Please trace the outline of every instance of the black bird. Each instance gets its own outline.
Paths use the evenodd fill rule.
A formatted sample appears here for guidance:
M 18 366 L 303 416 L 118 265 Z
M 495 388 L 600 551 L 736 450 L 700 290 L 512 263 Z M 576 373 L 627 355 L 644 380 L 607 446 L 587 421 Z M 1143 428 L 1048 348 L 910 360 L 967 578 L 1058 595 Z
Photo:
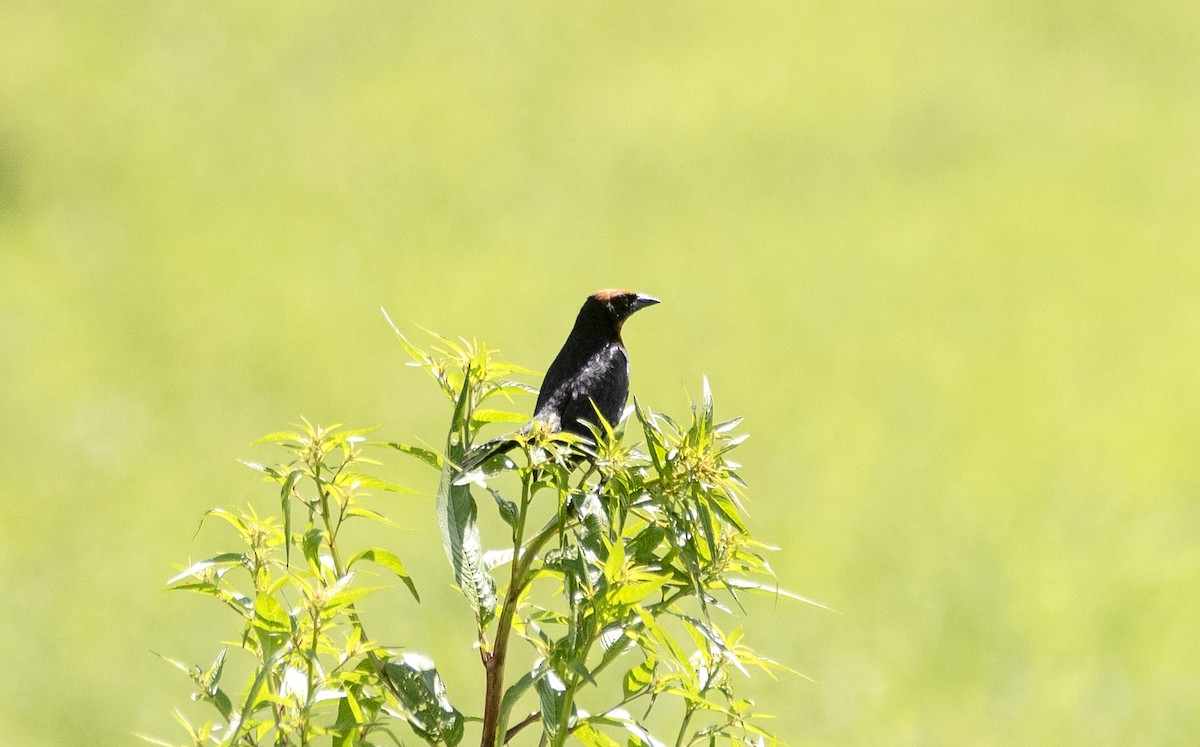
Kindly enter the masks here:
M 547 370 L 535 405 L 533 419 L 554 431 L 562 430 L 591 439 L 593 434 L 586 423 L 599 426 L 597 411 L 610 425 L 617 422 L 628 398 L 629 386 L 629 367 L 628 354 L 621 337 L 623 323 L 638 310 L 659 303 L 657 298 L 624 290 L 608 289 L 596 292 L 586 299 L 562 348 Z M 476 467 L 491 457 L 509 450 L 517 444 L 510 435 L 477 446 L 465 460 L 464 471 Z M 526 426 L 520 433 L 526 433 L 533 426 Z

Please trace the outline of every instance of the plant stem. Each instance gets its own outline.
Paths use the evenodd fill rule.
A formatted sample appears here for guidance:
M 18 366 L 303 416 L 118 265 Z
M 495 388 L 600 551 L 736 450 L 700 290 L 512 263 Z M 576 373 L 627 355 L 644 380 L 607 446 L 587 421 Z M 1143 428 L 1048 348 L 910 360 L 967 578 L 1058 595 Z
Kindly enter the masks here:
M 542 715 L 540 711 L 535 711 L 520 722 L 505 732 L 504 743 L 506 744 L 518 733 L 525 728 L 541 719 Z
M 343 564 L 336 541 L 336 534 L 328 512 L 329 494 L 321 480 L 317 477 L 316 482 L 322 506 L 322 518 L 326 528 L 327 541 L 335 574 L 339 580 L 344 577 L 346 570 Z M 386 670 L 386 662 L 374 651 L 369 651 L 367 655 L 381 680 L 397 701 L 401 701 L 401 694 Z M 347 616 L 351 624 L 359 630 L 362 644 L 368 644 L 370 639 L 353 602 L 346 607 Z M 319 475 L 319 463 L 315 474 Z
M 320 611 L 314 607 L 311 613 L 312 625 L 311 648 L 307 660 L 307 690 L 305 694 L 305 717 L 301 734 L 302 745 L 308 743 L 308 729 L 311 723 L 311 709 L 317 688 L 315 667 L 318 655 L 318 650 L 320 630 Z
M 521 507 L 516 525 L 513 529 L 513 553 L 510 580 L 497 625 L 494 645 L 490 651 L 485 646 L 480 649 L 485 652 L 484 664 L 486 673 L 485 678 L 486 683 L 482 747 L 493 747 L 506 736 L 503 715 L 501 711 L 508 640 L 512 618 L 521 589 L 520 563 L 522 546 L 529 505 L 529 475 L 524 475 L 522 481 L 522 492 Z M 483 642 L 484 631 L 480 630 L 480 635 Z
M 683 747 L 685 744 L 684 740 L 686 735 L 688 726 L 691 719 L 695 711 L 689 702 L 686 706 L 686 710 L 682 720 L 675 744 L 675 747 Z
M 551 743 L 552 747 L 562 747 L 571 731 L 570 724 L 570 715 L 573 709 L 573 701 L 579 682 L 578 678 L 573 677 L 564 694 L 558 718 L 558 729 Z
M 481 747 L 495 747 L 506 738 L 505 727 L 508 714 L 501 709 L 504 689 L 504 672 L 513 620 L 521 594 L 529 582 L 528 572 L 542 546 L 555 535 L 561 526 L 557 517 L 551 520 L 522 547 L 527 510 L 530 502 L 529 481 L 527 476 L 523 481 L 522 508 L 517 527 L 514 531 L 514 553 L 510 582 L 498 619 L 493 648 L 485 663 L 486 673 L 486 686 Z

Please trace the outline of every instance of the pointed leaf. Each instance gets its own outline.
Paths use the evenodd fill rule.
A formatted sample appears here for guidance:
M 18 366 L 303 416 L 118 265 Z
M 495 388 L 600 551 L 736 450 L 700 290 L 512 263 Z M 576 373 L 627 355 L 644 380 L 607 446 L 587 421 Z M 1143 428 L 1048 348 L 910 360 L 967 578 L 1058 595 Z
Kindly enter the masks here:
M 620 743 L 595 729 L 590 724 L 584 723 L 572 731 L 572 736 L 579 740 L 586 747 L 621 747 Z
M 564 726 L 561 722 L 562 718 L 562 711 L 566 696 L 566 686 L 552 670 L 535 682 L 535 688 L 541 704 L 542 720 L 549 734 L 554 735 Z
M 346 517 L 354 516 L 369 519 L 386 525 L 395 528 L 400 528 L 400 525 L 392 521 L 381 514 L 365 507 L 355 505 L 346 510 Z
M 201 572 L 211 567 L 243 565 L 246 561 L 246 557 L 240 553 L 223 553 L 221 554 L 194 564 L 167 581 L 167 585 L 171 586 L 186 578 L 197 576 Z
M 398 494 L 419 496 L 423 494 L 418 491 L 383 480 L 374 476 L 361 473 L 342 473 L 337 481 L 339 485 L 349 484 L 361 488 L 381 490 Z
M 499 422 L 518 423 L 526 423 L 529 419 L 528 415 L 507 411 L 491 409 L 480 409 L 473 412 L 472 418 L 475 423 L 482 424 Z
M 826 605 L 816 601 L 776 587 L 747 579 L 735 578 L 726 579 L 727 584 L 733 588 L 746 590 L 754 592 L 785 597 L 809 604 L 827 610 L 836 611 Z
M 623 691 L 626 697 L 629 698 L 648 687 L 653 681 L 658 659 L 650 653 L 639 665 L 634 667 L 627 672 L 623 681 Z
M 254 605 L 255 620 L 260 621 L 260 626 L 270 630 L 289 631 L 292 623 L 288 614 L 274 597 L 265 593 L 261 593 L 255 598 Z
M 500 492 L 492 488 L 485 486 L 494 499 L 496 503 L 501 517 L 509 527 L 515 528 L 519 517 L 519 510 L 516 504 L 512 501 L 505 499 Z
M 436 501 L 436 509 L 445 552 L 452 566 L 456 583 L 467 598 L 481 623 L 485 624 L 493 615 L 496 602 L 495 582 L 488 573 L 483 562 L 483 547 L 477 523 L 477 507 L 468 485 L 456 485 L 457 468 L 468 448 L 466 422 L 471 383 L 470 375 L 465 377 L 455 408 L 446 448 L 448 461 L 444 463 Z
M 407 587 L 418 603 L 420 598 L 412 579 L 407 573 L 403 564 L 399 557 L 387 550 L 380 548 L 370 548 L 359 552 L 350 558 L 346 566 L 348 571 L 358 560 L 365 560 L 382 565 L 395 573 Z
M 463 739 L 465 718 L 448 700 L 445 685 L 433 664 L 428 658 L 417 654 L 407 653 L 400 662 L 391 661 L 386 666 L 387 676 L 396 686 L 409 723 L 417 734 L 432 744 L 444 743 L 453 747 Z
M 292 545 L 291 520 L 291 498 L 296 482 L 304 475 L 300 469 L 294 469 L 288 475 L 281 488 L 281 503 L 284 525 L 285 563 L 290 565 L 290 549 Z
M 444 461 L 443 457 L 430 449 L 392 442 L 387 446 L 389 446 L 401 452 L 417 458 L 438 470 L 442 469 Z

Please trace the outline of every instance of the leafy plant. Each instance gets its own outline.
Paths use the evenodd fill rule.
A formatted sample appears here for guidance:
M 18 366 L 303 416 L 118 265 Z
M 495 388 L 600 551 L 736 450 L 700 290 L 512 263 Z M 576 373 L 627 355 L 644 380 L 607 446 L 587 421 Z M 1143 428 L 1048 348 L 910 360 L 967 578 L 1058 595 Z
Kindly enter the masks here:
M 404 443 L 368 443 L 364 433 L 309 425 L 261 439 L 286 448 L 291 459 L 277 466 L 250 465 L 279 487 L 279 515 L 263 518 L 253 509 L 208 513 L 234 527 L 244 547 L 194 564 L 171 581 L 168 588 L 205 594 L 233 610 L 242 625 L 236 647 L 252 656 L 252 669 L 235 698 L 222 685 L 227 648 L 206 669 L 166 659 L 193 679 L 196 700 L 211 705 L 217 716 L 195 727 L 177 714 L 193 745 L 306 745 L 327 737 L 338 747 L 402 742 L 395 729 L 401 722 L 428 745 L 459 745 L 470 719 L 480 721 L 482 747 L 506 744 L 524 731 L 539 732 L 541 745 L 564 745 L 569 738 L 591 747 L 628 745 L 763 744 L 777 741 L 761 727 L 750 702 L 735 693 L 735 677 L 756 668 L 770 675 L 784 668 L 745 645 L 740 626 L 723 627 L 722 619 L 735 618 L 743 592 L 793 596 L 776 588 L 762 545 L 752 538 L 743 520 L 743 483 L 729 454 L 746 438 L 735 434 L 740 420 L 716 422 L 709 384 L 682 423 L 637 403 L 621 422 L 596 429 L 591 440 L 534 426 L 514 433 L 515 449 L 464 474 L 460 467 L 484 425 L 525 419 L 492 403 L 534 390 L 512 378 L 525 370 L 499 360 L 485 346 L 441 338 L 430 352 L 399 336 L 415 363 L 429 373 L 453 407 L 444 453 Z M 376 589 L 359 584 L 359 567 L 371 563 L 396 576 L 418 602 L 417 590 L 396 553 L 378 546 L 351 552 L 341 546 L 342 529 L 349 521 L 388 521 L 362 502 L 367 489 L 409 492 L 365 473 L 364 447 L 394 448 L 440 472 L 436 508 L 445 552 L 474 622 L 486 686 L 481 717 L 469 719 L 452 704 L 432 660 L 382 647 L 369 638 L 356 604 Z M 500 548 L 486 550 L 473 489 L 488 494 L 509 531 Z M 665 709 L 675 719 L 668 742 L 649 731 Z M 520 644 L 531 663 L 510 674 L 510 652 Z M 602 678 L 621 682 L 620 692 L 600 687 Z M 625 430 L 636 430 L 640 444 L 626 444 Z

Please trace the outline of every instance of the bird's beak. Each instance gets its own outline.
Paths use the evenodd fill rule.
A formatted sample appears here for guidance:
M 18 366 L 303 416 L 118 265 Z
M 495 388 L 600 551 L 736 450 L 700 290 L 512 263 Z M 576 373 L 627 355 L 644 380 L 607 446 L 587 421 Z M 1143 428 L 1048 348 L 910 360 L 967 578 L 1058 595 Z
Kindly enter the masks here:
M 643 308 L 660 303 L 660 300 L 643 294 L 637 294 L 631 305 L 631 313 L 635 312 Z

